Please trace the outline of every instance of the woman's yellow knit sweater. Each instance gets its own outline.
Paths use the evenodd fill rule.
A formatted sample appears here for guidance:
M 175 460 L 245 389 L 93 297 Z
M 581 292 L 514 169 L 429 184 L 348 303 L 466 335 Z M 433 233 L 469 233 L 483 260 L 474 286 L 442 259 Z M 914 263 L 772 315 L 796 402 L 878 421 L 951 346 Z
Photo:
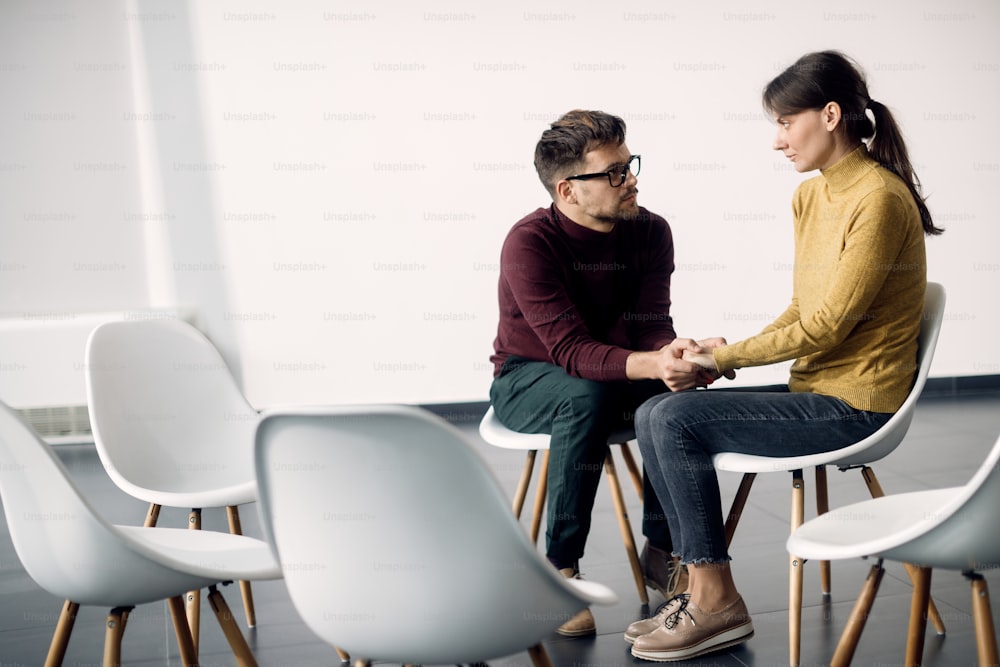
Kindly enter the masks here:
M 863 145 L 814 178 L 801 183 L 793 199 L 795 252 L 792 303 L 775 321 L 754 337 L 713 350 L 719 371 L 768 364 L 794 359 L 789 382 L 790 391 L 815 393 L 838 397 L 857 409 L 879 412 L 895 412 L 905 399 L 915 377 L 917 346 L 926 286 L 926 256 L 920 215 L 913 197 L 901 179 L 872 159 Z

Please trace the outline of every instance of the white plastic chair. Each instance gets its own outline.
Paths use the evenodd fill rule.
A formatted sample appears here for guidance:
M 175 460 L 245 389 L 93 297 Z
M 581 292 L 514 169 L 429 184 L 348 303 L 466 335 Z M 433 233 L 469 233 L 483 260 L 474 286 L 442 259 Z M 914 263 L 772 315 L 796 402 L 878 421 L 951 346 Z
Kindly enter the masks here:
M 323 640 L 340 646 L 361 659 L 420 664 L 449 664 L 475 662 L 528 650 L 535 665 L 550 665 L 541 640 L 580 610 L 592 604 L 614 604 L 616 593 L 596 582 L 564 579 L 537 553 L 507 507 L 506 500 L 490 470 L 461 431 L 423 409 L 406 406 L 347 406 L 266 413 L 259 427 L 255 446 L 263 525 L 279 556 L 292 602 L 307 625 Z
M 519 520 L 533 472 L 537 451 L 543 451 L 530 530 L 531 542 L 537 543 L 543 511 L 546 503 L 550 436 L 544 433 L 534 434 L 517 432 L 503 425 L 490 405 L 480 422 L 479 432 L 484 441 L 491 445 L 508 449 L 527 450 L 526 461 L 514 497 L 512 507 L 515 517 Z M 605 458 L 604 467 L 623 542 L 641 603 L 648 604 L 649 600 L 635 541 L 610 446 L 620 445 L 623 458 L 641 501 L 644 496 L 641 473 L 631 452 L 629 442 L 636 438 L 633 430 L 623 430 L 611 434 L 608 440 L 609 448 Z
M 111 479 L 123 492 L 151 504 L 144 526 L 156 526 L 161 506 L 190 509 L 189 528 L 200 529 L 202 508 L 226 507 L 231 533 L 242 534 L 237 505 L 256 501 L 257 489 L 253 466 L 253 435 L 260 415 L 246 400 L 217 349 L 198 329 L 179 318 L 108 322 L 93 329 L 86 345 L 85 376 L 89 415 L 98 453 Z M 196 648 L 199 636 L 200 597 L 195 590 L 188 598 L 187 612 Z M 249 628 L 257 624 L 249 581 L 240 583 Z
M 0 402 L 0 493 L 14 548 L 30 578 L 49 593 L 66 599 L 45 663 L 46 667 L 62 664 L 79 605 L 93 605 L 110 609 L 105 632 L 104 665 L 120 664 L 122 636 L 128 611 L 136 605 L 168 599 L 183 664 L 197 664 L 197 655 L 185 618 L 182 597 L 186 591 L 209 587 L 209 600 L 240 665 L 257 664 L 216 585 L 237 579 L 256 580 L 281 578 L 281 570 L 267 543 L 253 538 L 208 531 L 111 525 L 102 518 L 79 493 L 62 463 L 19 415 Z
M 835 666 L 849 664 L 872 606 L 883 572 L 882 559 L 918 564 L 920 574 L 915 579 L 905 665 L 919 664 L 922 657 L 931 568 L 959 570 L 971 581 L 973 614 L 980 665 L 998 665 L 997 645 L 986 581 L 977 571 L 1000 566 L 1000 520 L 996 511 L 1000 504 L 1000 441 L 999 437 L 987 458 L 968 483 L 960 487 L 888 495 L 836 509 L 805 523 L 792 533 L 787 543 L 788 550 L 805 558 L 838 559 L 873 556 L 879 559 L 872 567 L 846 626 L 831 664 Z
M 799 457 L 772 457 L 733 453 L 721 453 L 712 457 L 716 470 L 744 473 L 726 522 L 727 541 L 731 541 L 757 472 L 792 472 L 791 529 L 795 530 L 804 521 L 804 488 L 803 469 L 815 466 L 817 513 L 822 514 L 829 510 L 825 465 L 835 466 L 842 471 L 859 468 L 873 498 L 885 495 L 869 464 L 883 458 L 895 450 L 906 434 L 912 421 L 916 403 L 926 383 L 944 315 L 945 291 L 939 283 L 927 282 L 924 311 L 919 338 L 916 379 L 904 403 L 882 428 L 870 436 L 852 445 L 834 451 Z M 789 642 L 790 666 L 798 665 L 800 655 L 803 570 L 801 557 L 791 554 L 789 570 Z M 821 585 L 824 596 L 830 592 L 829 561 L 821 562 Z M 931 617 L 940 633 L 944 631 L 943 623 L 931 602 Z

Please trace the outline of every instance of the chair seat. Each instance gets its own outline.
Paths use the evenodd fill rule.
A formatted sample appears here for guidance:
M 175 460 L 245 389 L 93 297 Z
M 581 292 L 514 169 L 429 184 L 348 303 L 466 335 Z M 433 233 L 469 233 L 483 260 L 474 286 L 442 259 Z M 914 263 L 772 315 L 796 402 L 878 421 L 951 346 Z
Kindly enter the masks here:
M 42 573 L 37 575 L 36 583 L 54 597 L 69 600 L 79 605 L 110 609 L 118 607 L 131 607 L 160 601 L 183 594 L 187 591 L 203 589 L 219 583 L 218 579 L 198 575 L 160 566 L 152 562 L 140 564 L 129 562 L 125 567 L 109 560 L 100 570 L 89 563 L 85 576 L 76 574 L 76 581 L 60 581 L 55 577 Z M 36 573 L 27 562 L 24 567 L 32 577 L 36 579 Z
M 844 468 L 859 465 L 867 465 L 883 458 L 894 450 L 902 440 L 912 419 L 912 412 L 908 409 L 899 411 L 876 433 L 858 442 L 840 449 L 808 455 L 793 457 L 773 457 L 731 452 L 723 452 L 713 456 L 713 463 L 716 469 L 730 472 L 753 473 L 762 473 L 801 470 L 819 466 L 830 465 Z M 910 403 L 914 402 L 918 394 L 912 394 L 913 399 Z
M 118 532 L 138 550 L 148 550 L 147 554 L 154 556 L 161 562 L 210 579 L 248 579 L 265 580 L 282 578 L 281 569 L 268 543 L 251 537 L 213 531 L 196 531 L 180 528 L 151 528 L 117 525 Z
M 492 413 L 492 407 L 489 407 L 490 416 L 482 420 L 479 428 L 480 434 L 486 442 L 494 446 L 507 449 L 526 450 L 549 450 L 550 435 L 543 433 L 532 434 L 516 432 L 504 426 Z
M 128 553 L 81 542 L 76 545 L 83 561 L 88 563 L 87 576 L 83 577 L 70 573 L 61 575 L 49 567 L 39 568 L 26 562 L 26 568 L 39 584 L 55 596 L 70 599 L 77 604 L 107 608 L 132 606 L 154 602 L 226 581 L 242 580 L 270 580 L 282 578 L 282 572 L 267 543 L 257 539 L 218 532 L 116 525 L 108 527 Z
M 789 537 L 787 545 L 790 552 L 808 559 L 835 560 L 879 555 L 926 532 L 929 524 L 935 523 L 950 512 L 962 497 L 963 487 L 950 488 L 890 495 L 845 506 L 830 511 L 803 524 Z
M 515 431 L 503 425 L 496 416 L 492 406 L 490 406 L 480 423 L 479 428 L 480 435 L 487 443 L 501 448 L 521 450 L 549 450 L 550 434 L 544 433 L 524 433 Z M 608 444 L 618 444 L 633 441 L 636 437 L 633 429 L 623 428 L 612 432 L 608 439 Z
M 115 480 L 120 488 L 128 494 L 142 501 L 166 507 L 197 508 L 210 508 L 234 506 L 256 502 L 258 494 L 256 479 L 246 479 L 223 485 L 218 478 L 210 474 L 188 475 L 171 480 L 171 489 L 138 486 L 119 476 Z

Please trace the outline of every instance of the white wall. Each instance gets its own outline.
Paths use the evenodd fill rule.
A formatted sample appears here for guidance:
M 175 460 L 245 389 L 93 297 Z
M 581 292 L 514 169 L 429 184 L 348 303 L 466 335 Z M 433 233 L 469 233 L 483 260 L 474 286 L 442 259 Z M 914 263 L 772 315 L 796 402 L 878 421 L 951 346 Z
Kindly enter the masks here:
M 628 120 L 630 149 L 643 155 L 640 202 L 670 219 L 677 243 L 674 316 L 681 335 L 744 338 L 785 307 L 790 287 L 790 196 L 800 178 L 770 147 L 773 127 L 760 113 L 759 92 L 766 82 L 805 51 L 838 47 L 865 65 L 873 97 L 895 109 L 943 236 L 929 239 L 929 277 L 949 288 L 947 316 L 932 376 L 1000 374 L 1000 324 L 995 304 L 1000 285 L 996 194 L 1000 185 L 1000 135 L 993 111 L 1000 106 L 1000 5 L 990 0 L 880 4 L 851 0 L 834 3 L 653 2 L 322 2 L 20 2 L 0 4 L 0 314 L 15 318 L 96 310 L 192 307 L 200 326 L 219 344 L 255 404 L 391 401 L 429 403 L 486 399 L 492 369 L 488 361 L 495 329 L 498 249 L 509 226 L 547 200 L 530 164 L 534 144 L 546 124 L 571 107 L 602 108 Z M 787 366 L 742 371 L 742 384 L 781 381 Z

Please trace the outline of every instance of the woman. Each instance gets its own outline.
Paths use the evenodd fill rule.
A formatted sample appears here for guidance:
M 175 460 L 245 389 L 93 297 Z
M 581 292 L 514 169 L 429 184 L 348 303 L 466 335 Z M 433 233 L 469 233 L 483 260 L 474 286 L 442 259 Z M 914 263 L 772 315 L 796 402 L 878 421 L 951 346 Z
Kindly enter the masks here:
M 754 633 L 751 619 L 731 575 L 713 454 L 724 451 L 776 456 L 795 456 L 835 450 L 857 442 L 880 428 L 902 404 L 914 379 L 917 346 L 926 282 L 925 234 L 940 234 L 923 200 L 898 127 L 887 107 L 870 98 L 864 76 L 852 62 L 838 52 L 826 51 L 805 55 L 766 86 L 762 103 L 778 124 L 774 149 L 782 151 L 800 173 L 819 169 L 821 174 L 800 184 L 793 198 L 795 262 L 791 303 L 774 322 L 752 338 L 728 345 L 719 339 L 703 342 L 704 352 L 685 356 L 721 374 L 743 367 L 766 365 L 795 359 L 788 384 L 747 390 L 689 392 L 656 396 L 640 406 L 635 419 L 638 442 L 651 482 L 667 514 L 676 554 L 690 575 L 686 592 L 667 602 L 656 617 L 632 624 L 625 635 L 635 657 L 659 661 L 686 659 L 747 640 Z

